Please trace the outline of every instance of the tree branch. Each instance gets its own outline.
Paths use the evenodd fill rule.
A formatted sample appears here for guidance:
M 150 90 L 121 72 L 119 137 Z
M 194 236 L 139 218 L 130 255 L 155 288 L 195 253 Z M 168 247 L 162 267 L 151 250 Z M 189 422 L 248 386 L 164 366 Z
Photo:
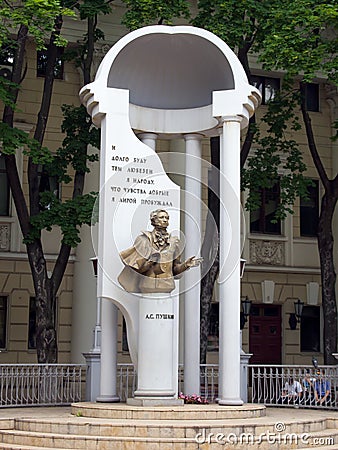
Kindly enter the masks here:
M 324 186 L 325 190 L 329 189 L 330 182 L 318 152 L 314 136 L 310 117 L 308 112 L 306 108 L 306 83 L 300 81 L 301 105 L 301 110 L 306 132 L 307 139 L 309 148 L 312 158 L 321 180 Z
M 54 70 L 58 52 L 58 48 L 55 43 L 57 38 L 60 34 L 63 22 L 62 16 L 58 16 L 55 20 L 55 29 L 52 34 L 48 48 L 47 56 L 46 75 L 45 73 L 43 93 L 40 110 L 38 114 L 38 119 L 34 135 L 34 139 L 38 141 L 42 145 L 44 139 L 50 107 L 54 81 Z M 29 158 L 28 165 L 28 180 L 29 188 L 30 214 L 33 216 L 39 214 L 40 211 L 39 206 L 39 190 L 38 165 L 34 164 L 31 158 Z

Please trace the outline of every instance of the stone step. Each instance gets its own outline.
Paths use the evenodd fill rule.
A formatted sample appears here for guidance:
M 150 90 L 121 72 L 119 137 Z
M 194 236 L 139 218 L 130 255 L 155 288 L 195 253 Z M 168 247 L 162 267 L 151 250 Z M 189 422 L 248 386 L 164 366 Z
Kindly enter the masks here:
M 284 421 L 276 424 L 276 422 L 266 418 L 259 420 L 250 419 L 242 420 L 197 420 L 192 423 L 191 421 L 167 420 L 119 420 L 79 418 L 61 420 L 56 418 L 52 421 L 45 419 L 27 419 L 16 419 L 13 428 L 19 431 L 25 431 L 29 432 L 97 436 L 122 436 L 129 437 L 133 436 L 150 437 L 193 437 L 202 430 L 207 430 L 207 432 L 215 435 L 218 433 L 251 433 L 257 435 L 267 432 L 274 433 L 277 426 L 281 427 L 288 433 L 305 433 L 322 431 L 328 428 L 337 428 L 334 419 L 329 422 L 325 418 L 313 420 Z
M 117 450 L 163 450 L 217 450 L 221 444 L 226 448 L 232 448 L 237 450 L 271 448 L 282 450 L 287 450 L 291 448 L 309 448 L 309 446 L 322 448 L 326 444 L 330 444 L 331 449 L 338 444 L 338 430 L 329 429 L 308 433 L 292 433 L 285 431 L 279 433 L 264 433 L 255 436 L 248 431 L 241 433 L 234 428 L 230 434 L 225 432 L 212 434 L 206 430 L 204 434 L 184 437 L 164 436 L 116 436 L 80 435 L 34 432 L 15 430 L 1 430 L 0 436 L 3 448 L 30 448 L 34 450 L 41 448 L 55 449 L 98 450 L 112 449 Z
M 186 405 L 176 414 L 175 408 L 145 408 L 133 407 L 106 405 L 110 416 L 113 410 L 119 416 L 123 408 L 122 418 L 93 418 L 70 414 L 70 408 L 28 408 L 0 410 L 0 449 L 40 450 L 44 449 L 73 450 L 220 450 L 221 447 L 236 450 L 277 450 L 325 448 L 338 449 L 338 413 L 334 411 L 304 410 L 289 408 L 267 408 L 265 416 L 241 418 L 232 417 L 229 411 L 217 405 L 210 405 L 206 408 L 202 405 Z M 159 412 L 163 420 L 157 420 Z M 229 438 L 232 443 L 225 443 Z M 182 414 L 187 417 L 183 421 Z M 223 417 L 218 417 L 219 412 Z
M 221 406 L 217 404 L 200 405 L 198 404 L 187 404 L 183 406 L 172 406 L 140 407 L 128 405 L 121 403 L 109 404 L 105 403 L 79 402 L 71 405 L 71 413 L 75 416 L 81 417 L 113 419 L 158 420 L 216 420 L 239 419 L 244 419 L 264 417 L 266 414 L 266 406 L 258 404 L 246 404 L 242 406 Z
M 44 450 L 52 449 L 49 447 L 38 447 L 30 445 L 14 444 L 12 444 L 0 443 L 0 450 Z M 56 450 L 69 450 L 69 448 L 59 448 Z

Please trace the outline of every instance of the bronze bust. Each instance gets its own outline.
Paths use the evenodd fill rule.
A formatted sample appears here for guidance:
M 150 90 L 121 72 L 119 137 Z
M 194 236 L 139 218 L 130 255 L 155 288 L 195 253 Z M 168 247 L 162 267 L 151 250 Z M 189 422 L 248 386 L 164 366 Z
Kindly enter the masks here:
M 192 267 L 196 267 L 202 262 L 202 258 L 189 257 L 183 264 L 180 258 L 182 251 L 182 247 L 179 238 L 170 234 L 167 230 L 169 223 L 169 213 L 165 210 L 159 209 L 151 212 L 150 217 L 151 225 L 155 228 L 151 231 L 144 231 L 137 237 L 132 247 L 120 252 L 120 256 L 125 266 L 118 278 L 120 284 L 126 291 L 136 293 L 170 293 L 175 287 L 174 278 L 178 278 L 183 272 Z

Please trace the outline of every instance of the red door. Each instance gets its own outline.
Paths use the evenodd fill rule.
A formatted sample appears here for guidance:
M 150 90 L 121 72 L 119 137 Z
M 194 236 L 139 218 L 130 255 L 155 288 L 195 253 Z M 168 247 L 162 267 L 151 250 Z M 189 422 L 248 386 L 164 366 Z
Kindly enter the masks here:
M 251 306 L 251 311 L 249 325 L 249 350 L 253 355 L 250 359 L 250 364 L 281 364 L 281 349 L 282 345 L 281 334 L 281 306 L 276 305 L 256 304 Z

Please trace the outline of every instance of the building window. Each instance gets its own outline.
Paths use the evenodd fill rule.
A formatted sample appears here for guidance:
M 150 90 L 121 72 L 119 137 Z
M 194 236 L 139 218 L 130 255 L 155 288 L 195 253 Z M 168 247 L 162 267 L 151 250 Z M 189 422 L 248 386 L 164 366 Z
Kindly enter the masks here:
M 317 235 L 319 212 L 319 184 L 318 180 L 312 180 L 313 184 L 312 186 L 308 186 L 308 197 L 300 197 L 300 235 L 306 237 L 316 237 Z
M 29 313 L 28 334 L 28 349 L 36 349 L 36 334 L 37 330 L 36 323 L 36 298 L 34 297 L 30 297 L 29 302 Z M 54 327 L 56 326 L 57 320 L 56 321 L 57 302 L 55 302 L 55 307 L 53 316 L 54 318 Z
M 251 76 L 251 83 L 261 92 L 262 98 L 262 104 L 267 104 L 271 100 L 275 98 L 276 94 L 280 89 L 280 78 L 275 78 L 259 76 Z
M 46 73 L 47 61 L 47 49 L 42 49 L 44 50 L 39 50 L 37 53 L 37 76 L 40 77 L 45 77 Z M 62 47 L 58 47 L 57 51 L 58 53 L 54 69 L 54 78 L 57 79 L 63 79 L 64 71 L 64 65 L 62 56 L 63 54 L 63 49 Z
M 124 318 L 123 316 L 122 329 L 122 351 L 125 352 L 129 352 L 128 342 L 127 337 L 127 332 L 126 323 Z
M 208 339 L 207 350 L 211 352 L 218 351 L 219 345 L 219 304 L 218 302 L 216 303 L 211 303 L 209 326 Z
M 261 206 L 256 210 L 250 212 L 250 233 L 275 234 L 281 234 L 281 221 L 275 218 L 275 214 L 277 210 L 280 200 L 280 192 L 279 183 L 277 183 L 271 188 L 262 188 L 260 192 L 261 202 Z
M 39 192 L 40 194 L 44 192 L 52 192 L 57 199 L 60 199 L 60 185 L 56 176 L 50 176 L 44 166 L 40 165 L 39 164 L 38 170 L 39 188 Z M 44 206 L 40 205 L 40 210 L 47 209 L 48 209 L 48 205 Z
M 301 348 L 301 352 L 320 352 L 320 306 L 309 306 L 305 305 L 303 308 L 301 320 L 300 330 Z
M 5 350 L 6 346 L 7 328 L 7 312 L 8 300 L 6 296 L 0 296 L 0 348 Z
M 319 110 L 319 85 L 314 83 L 308 83 L 305 85 L 305 89 L 306 105 L 307 111 L 314 112 L 318 112 Z
M 1 48 L 0 55 L 0 76 L 6 79 L 10 79 L 12 74 L 12 70 L 14 61 L 14 51 L 11 47 L 7 47 L 5 48 Z
M 6 171 L 5 166 L 5 161 L 4 157 L 0 155 L 0 216 L 8 216 L 9 214 L 9 185 Z

